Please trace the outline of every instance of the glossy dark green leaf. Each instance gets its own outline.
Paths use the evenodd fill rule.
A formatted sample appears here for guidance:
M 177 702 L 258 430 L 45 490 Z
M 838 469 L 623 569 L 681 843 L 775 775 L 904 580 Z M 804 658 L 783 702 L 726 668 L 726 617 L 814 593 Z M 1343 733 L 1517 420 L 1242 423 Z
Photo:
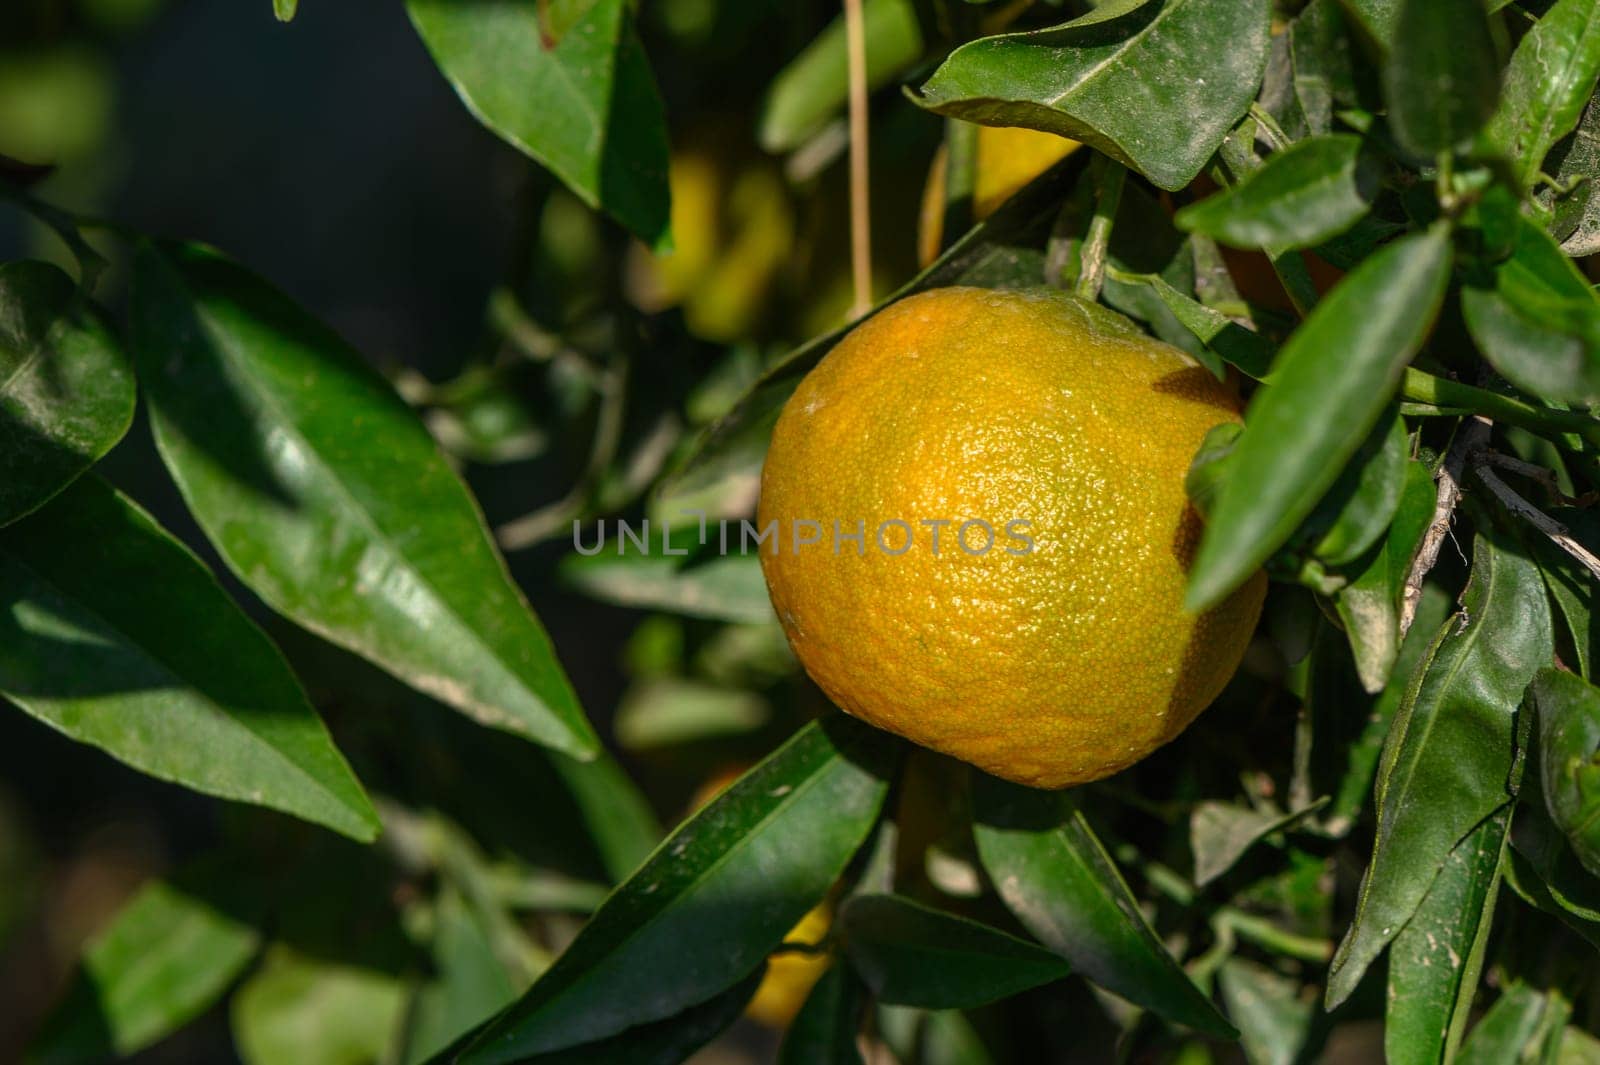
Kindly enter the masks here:
M 1187 602 L 1191 610 L 1209 608 L 1227 596 L 1261 566 L 1314 508 L 1382 415 L 1405 366 L 1425 338 L 1442 301 L 1450 270 L 1450 242 L 1447 230 L 1435 229 L 1396 241 L 1359 266 L 1326 296 L 1278 354 L 1269 383 L 1256 394 L 1246 413 L 1246 429 L 1238 443 L 1193 568 Z
M 627 1028 L 667 1017 L 712 997 L 746 976 L 824 894 L 870 831 L 884 797 L 896 747 L 882 734 L 838 716 L 809 726 L 676 830 L 630 879 L 616 890 L 552 967 L 463 1053 L 462 1062 L 500 1063 L 607 1038 Z
M 1147 922 L 1117 868 L 1067 795 L 1024 788 L 983 775 L 974 775 L 974 831 L 981 859 L 1004 902 L 1025 928 L 1093 982 L 1170 1020 L 1228 1039 L 1236 1033 L 1172 957 Z
M 1491 149 L 1506 156 L 1524 190 L 1535 185 L 1552 146 L 1574 129 L 1600 78 L 1600 4 L 1593 0 L 1559 0 L 1537 20 L 1519 42 L 1506 70 L 1498 106 L 1483 133 Z
M 1600 398 L 1600 302 L 1579 270 L 1549 235 L 1529 219 L 1518 216 L 1511 256 L 1494 267 L 1487 284 L 1470 284 L 1462 290 L 1462 312 L 1474 340 L 1488 361 L 1513 383 L 1540 396 L 1558 400 L 1585 402 Z
M 407 1015 L 404 1063 L 419 1063 L 428 1060 L 491 1015 L 513 1002 L 520 989 L 497 957 L 483 921 L 453 888 L 440 893 L 433 911 L 433 931 L 430 951 L 433 962 L 432 976 L 413 996 Z
M 1559 187 L 1568 191 L 1561 195 L 1549 194 L 1547 198 L 1552 212 L 1551 231 L 1561 242 L 1562 250 L 1572 257 L 1584 257 L 1600 251 L 1600 119 L 1600 109 L 1592 96 L 1570 138 L 1557 144 L 1547 161 Z
M 281 810 L 361 840 L 374 839 L 379 828 L 375 811 L 276 647 L 235 605 L 200 562 L 137 506 L 92 475 L 80 479 L 35 513 L 0 533 L 0 695 L 74 740 L 96 746 L 142 772 L 204 793 Z
M 1332 963 L 1328 985 L 1328 1003 L 1335 1006 L 1350 995 L 1371 963 L 1413 915 L 1456 843 L 1515 794 L 1515 714 L 1529 679 L 1553 654 L 1552 625 L 1540 575 L 1520 544 L 1486 522 L 1478 528 L 1472 571 L 1460 612 L 1445 623 L 1397 713 L 1386 742 L 1375 788 L 1378 824 L 1373 856 L 1362 884 L 1355 917 Z
M 1074 153 L 1065 164 L 1051 169 L 952 244 L 937 261 L 872 309 L 873 314 L 901 299 L 931 288 L 964 284 L 996 288 L 1038 288 L 1043 276 L 1041 257 L 1035 249 L 1046 241 L 1064 201 L 1081 175 L 1082 153 Z M 802 379 L 850 329 L 842 326 L 785 354 L 753 384 L 730 412 L 699 434 L 663 480 L 657 495 L 682 501 L 751 476 L 758 466 L 782 407 Z
M 114 336 L 67 275 L 52 265 L 31 260 L 0 264 L 0 527 L 39 507 L 99 459 L 124 435 L 133 417 L 135 394 L 133 374 Z
M 1318 537 L 1312 550 L 1318 559 L 1330 566 L 1343 566 L 1359 560 L 1389 529 L 1407 482 L 1409 441 L 1404 420 L 1397 415 L 1381 418 L 1306 523 Z
M 1496 107 L 1499 85 L 1499 66 L 1483 0 L 1396 0 L 1392 40 L 1383 74 L 1390 129 L 1401 146 L 1424 160 L 1463 145 L 1482 128 Z
M 1331 803 L 1323 822 L 1323 830 L 1337 837 L 1348 833 L 1372 796 L 1373 783 L 1390 726 L 1433 645 L 1433 641 L 1450 610 L 1450 599 L 1436 586 L 1427 585 L 1412 625 L 1401 644 L 1385 683 L 1355 738 L 1344 751 Z M 1341 691 L 1333 691 L 1325 701 L 1324 713 L 1343 720 L 1339 715 L 1348 713 L 1350 702 Z M 1314 707 L 1323 696 L 1313 693 Z
M 1549 668 L 1536 675 L 1526 694 L 1536 715 L 1539 739 L 1540 786 L 1551 818 L 1564 833 L 1573 853 L 1593 875 L 1600 877 L 1600 690 L 1573 674 Z
M 1255 97 L 1267 58 L 1270 5 L 1266 0 L 1153 0 L 1115 18 L 1094 16 L 1049 29 L 980 39 L 957 48 L 921 88 L 918 103 L 938 113 L 985 124 L 1031 127 L 1082 141 L 1132 167 L 1161 188 L 1179 189 L 1196 176 Z
M 1071 969 L 1059 955 L 995 929 L 894 895 L 856 895 L 847 901 L 838 915 L 839 931 L 847 955 L 879 1002 L 935 1009 L 974 1008 L 1065 977 Z
M 264 909 L 264 900 L 235 860 L 203 859 L 169 880 L 156 880 L 144 886 L 88 944 L 67 993 L 29 1049 L 28 1060 L 36 1065 L 90 1065 L 130 1055 L 183 1027 L 216 1002 L 256 955 L 261 941 L 257 923 Z
M 843 110 L 848 94 L 847 45 L 843 15 L 829 24 L 796 58 L 786 65 L 774 79 L 761 111 L 757 136 L 763 148 L 772 153 L 788 152 L 803 145 Z M 861 7 L 868 87 L 875 90 L 888 84 L 920 59 L 925 49 L 924 36 L 914 0 L 866 0 Z
M 1389 527 L 1377 549 L 1368 556 L 1358 574 L 1336 594 L 1335 607 L 1340 620 L 1345 627 L 1362 685 L 1368 692 L 1383 692 L 1400 649 L 1399 614 L 1405 582 L 1434 512 L 1437 488 L 1426 464 L 1409 459 L 1404 463 L 1402 490 Z
M 857 1043 L 866 1001 L 865 989 L 850 965 L 841 959 L 836 961 L 811 989 L 802 1008 L 785 1032 L 778 1057 L 778 1065 L 864 1065 Z
M 581 758 L 594 753 L 598 745 L 546 636 L 489 540 L 478 506 L 415 416 L 359 355 L 264 282 L 213 252 L 186 246 L 164 251 L 146 247 L 137 258 L 132 297 L 134 345 L 159 450 L 202 529 L 234 572 L 273 608 L 307 628 L 369 659 L 409 684 L 491 726 L 517 733 Z
M 1474 1026 L 1455 1059 L 1456 1065 L 1503 1065 L 1507 1063 L 1540 1060 L 1531 1055 L 1554 1035 L 1557 1044 L 1569 1010 L 1557 997 L 1544 994 L 1519 981 L 1507 988 Z M 1563 1061 L 1561 1065 L 1577 1065 Z
M 767 969 L 764 964 L 728 990 L 665 1019 L 644 1024 L 599 1041 L 517 1060 L 524 1065 L 680 1065 L 733 1024 L 740 1016 L 755 993 Z
M 606 753 L 586 763 L 554 752 L 551 756 L 552 766 L 566 785 L 578 807 L 589 837 L 600 854 L 602 862 L 613 883 L 619 883 L 628 877 L 658 844 L 664 833 L 647 799 L 617 761 Z
M 374 1062 L 384 1060 L 393 1052 L 405 1002 L 405 987 L 398 977 L 378 970 L 322 960 L 280 944 L 270 949 L 263 963 L 238 990 L 230 1002 L 230 1019 L 235 1047 L 246 1065 L 304 1065 L 308 1062 Z
M 1276 349 L 1269 340 L 1232 319 L 1180 292 L 1159 276 L 1150 281 L 1152 288 L 1178 321 L 1196 337 L 1213 356 L 1212 363 L 1206 367 L 1221 377 L 1221 363 L 1225 362 L 1234 366 L 1247 376 L 1258 379 L 1266 375 Z
M 1239 957 L 1231 957 L 1218 970 L 1218 987 L 1228 1015 L 1240 1030 L 1242 1044 L 1251 1065 L 1294 1065 L 1307 1039 L 1314 1012 L 1314 1004 L 1302 998 L 1298 984 L 1266 967 Z
M 650 245 L 670 247 L 667 177 L 668 145 L 664 108 L 634 23 L 634 6 L 625 0 L 592 0 L 568 26 L 554 26 L 545 4 L 499 0 L 406 0 L 406 11 L 437 64 L 472 114 L 498 136 L 550 169 L 589 206 L 605 210 Z
M 1362 155 L 1362 139 L 1350 134 L 1332 134 L 1304 139 L 1273 155 L 1238 184 L 1179 211 L 1175 219 L 1182 229 L 1206 234 L 1236 248 L 1310 248 L 1345 232 L 1370 210 L 1378 188 L 1376 167 Z
M 1195 859 L 1194 880 L 1196 887 L 1203 887 L 1230 869 L 1255 844 L 1308 818 L 1322 808 L 1329 799 L 1324 797 L 1302 808 L 1286 813 L 1269 812 L 1229 803 L 1206 801 L 1197 805 L 1190 818 L 1190 845 Z
M 1387 1059 L 1392 1062 L 1449 1062 L 1466 1027 L 1481 972 L 1484 950 L 1492 922 L 1510 814 L 1509 803 L 1456 844 L 1418 908 L 1390 947 L 1385 1044 Z

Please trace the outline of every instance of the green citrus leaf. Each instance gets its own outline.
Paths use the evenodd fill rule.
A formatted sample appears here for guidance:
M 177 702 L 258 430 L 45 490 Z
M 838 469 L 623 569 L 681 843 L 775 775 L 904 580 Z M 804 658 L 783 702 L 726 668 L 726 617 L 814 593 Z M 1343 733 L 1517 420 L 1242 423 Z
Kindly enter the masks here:
M 578 757 L 592 756 L 598 745 L 545 633 L 495 551 L 475 502 L 411 410 L 353 350 L 260 279 L 214 253 L 194 247 L 146 248 L 136 260 L 132 297 L 134 346 L 159 451 L 203 530 L 234 573 L 274 609 L 316 633 L 367 658 L 409 684 L 490 726 L 514 732 Z
M 663 831 L 648 801 L 625 770 L 607 753 L 585 762 L 554 752 L 550 756 L 552 766 L 563 781 L 578 807 L 586 831 L 599 853 L 606 872 L 613 883 L 619 883 L 635 870 L 661 840 Z
M 1196 176 L 1255 97 L 1267 59 L 1271 5 L 1265 0 L 1152 0 L 1114 18 L 1090 16 L 1049 29 L 978 39 L 955 50 L 921 88 L 916 102 L 937 113 L 983 124 L 1030 127 L 1079 140 L 1132 167 L 1161 188 L 1180 189 Z
M 102 457 L 123 437 L 133 417 L 135 395 L 134 376 L 114 336 L 65 272 L 44 262 L 18 261 L 0 265 L 0 527 L 39 507 Z
M 982 862 L 1010 911 L 1038 939 L 1093 982 L 1167 1019 L 1225 1038 L 1234 1038 L 1236 1033 L 1172 957 L 1147 922 L 1117 868 L 1066 793 L 1038 792 L 976 773 L 974 780 L 974 830 Z
M 1214 606 L 1250 577 L 1314 509 L 1382 415 L 1406 364 L 1423 342 L 1441 305 L 1450 272 L 1450 240 L 1447 230 L 1437 228 L 1395 241 L 1350 273 L 1319 305 L 1279 352 L 1268 383 L 1254 397 L 1246 413 L 1246 428 L 1239 440 L 1192 570 L 1187 605 L 1196 611 Z
M 1338 0 L 1341 6 L 1363 33 L 1387 52 L 1393 41 L 1401 0 Z
M 1068 976 L 1069 966 L 1059 955 L 1001 931 L 894 895 L 853 895 L 840 910 L 837 927 L 847 955 L 879 1002 L 934 1009 L 974 1008 Z
M 897 748 L 885 736 L 838 715 L 823 723 L 813 723 L 688 820 L 604 903 L 552 967 L 464 1051 L 460 1061 L 495 1065 L 604 1039 L 633 1026 L 663 1019 L 712 997 L 748 975 L 828 889 L 875 824 Z
M 431 951 L 434 966 L 432 977 L 414 993 L 407 1012 L 405 1064 L 423 1062 L 442 1051 L 489 1016 L 513 1002 L 520 990 L 496 955 L 484 921 L 453 888 L 442 890 L 434 906 Z
M 414 28 L 472 115 L 494 133 L 551 170 L 589 206 L 604 210 L 657 249 L 669 248 L 668 143 L 664 108 L 634 23 L 634 5 L 625 0 L 593 0 L 568 27 L 542 24 L 543 4 L 505 0 L 405 0 Z
M 277 648 L 235 605 L 200 561 L 137 506 L 92 475 L 81 478 L 36 513 L 0 532 L 0 626 L 0 692 L 31 715 L 77 741 L 96 746 L 142 772 L 207 794 L 281 810 L 366 842 L 380 830 L 375 812 Z
M 1224 962 L 1218 972 L 1218 987 L 1228 1014 L 1241 1031 L 1241 1041 L 1249 1061 L 1265 1063 L 1291 1063 L 1297 1061 L 1308 1037 L 1315 1008 L 1300 995 L 1298 984 L 1266 967 L 1236 956 Z
M 1464 145 L 1480 130 L 1495 110 L 1499 87 L 1499 66 L 1483 0 L 1396 0 L 1391 47 L 1383 72 L 1390 130 L 1402 147 L 1424 160 Z
M 1515 794 L 1515 714 L 1529 680 L 1553 655 L 1552 623 L 1540 575 L 1520 544 L 1485 521 L 1478 528 L 1472 572 L 1460 612 L 1446 622 L 1398 711 L 1389 732 L 1374 791 L 1379 819 L 1373 855 L 1361 888 L 1355 917 L 1333 961 L 1327 984 L 1330 1007 L 1347 999 L 1368 967 L 1414 914 L 1456 843 Z
M 1571 1009 L 1559 995 L 1544 994 L 1519 981 L 1505 990 L 1476 1024 L 1454 1060 L 1457 1065 L 1503 1065 L 1508 1062 L 1551 1061 L 1552 1057 L 1541 1050 L 1558 1048 Z M 1562 1065 L 1579 1065 L 1563 1057 L 1558 1059 Z
M 1568 190 L 1564 195 L 1539 194 L 1552 210 L 1551 233 L 1561 241 L 1562 250 L 1570 256 L 1580 258 L 1600 252 L 1600 171 L 1600 108 L 1591 97 L 1573 134 L 1554 148 L 1547 161 L 1559 187 Z
M 1479 825 L 1454 847 L 1417 910 L 1390 946 L 1385 1047 L 1390 1062 L 1443 1062 L 1452 1060 L 1472 1008 L 1493 916 L 1510 816 L 1510 803 Z
M 1425 463 L 1404 460 L 1402 490 L 1389 528 L 1376 550 L 1368 555 L 1357 575 L 1337 593 L 1334 606 L 1345 629 L 1363 687 L 1372 694 L 1384 690 L 1399 652 L 1399 614 L 1405 581 L 1434 512 L 1437 494 L 1433 477 Z
M 770 622 L 775 619 L 757 555 L 764 547 L 756 540 L 761 531 L 752 520 L 746 526 L 735 520 L 706 524 L 707 550 L 702 550 L 695 516 L 668 516 L 653 525 L 647 519 L 626 526 L 639 540 L 630 539 L 614 524 L 602 541 L 600 530 L 581 530 L 574 534 L 581 551 L 564 559 L 558 572 L 561 580 L 594 598 L 619 605 L 733 622 Z M 726 552 L 716 545 L 725 537 Z
M 1335 104 L 1353 105 L 1357 96 L 1349 41 L 1345 31 L 1345 20 L 1334 0 L 1311 0 L 1291 24 L 1288 33 L 1295 96 L 1312 134 L 1321 135 L 1331 132 Z
M 195 863 L 168 880 L 156 880 L 144 886 L 88 944 L 65 996 L 30 1047 L 27 1060 L 37 1065 L 89 1065 L 131 1055 L 188 1024 L 218 1000 L 258 952 L 261 937 L 256 925 L 265 912 L 264 899 L 236 860 L 219 856 Z
M 847 44 L 843 15 L 834 19 L 798 56 L 787 64 L 772 81 L 758 121 L 757 136 L 762 148 L 773 153 L 789 152 L 805 144 L 841 112 L 848 97 Z M 865 0 L 861 8 L 868 89 L 883 88 L 918 61 L 925 51 L 924 35 L 914 0 Z
M 1411 627 L 1402 642 L 1383 687 L 1366 718 L 1352 721 L 1351 707 L 1361 695 L 1333 685 L 1324 693 L 1322 683 L 1314 678 L 1311 684 L 1313 709 L 1324 726 L 1360 726 L 1350 745 L 1342 750 L 1332 785 L 1333 799 L 1323 823 L 1324 830 L 1335 836 L 1347 835 L 1371 797 L 1373 783 L 1389 729 L 1450 610 L 1450 599 L 1434 585 L 1427 585 Z M 1341 654 L 1339 664 L 1347 668 L 1352 663 Z M 1330 727 L 1319 728 L 1318 736 L 1331 732 Z
M 1589 402 L 1600 398 L 1600 301 L 1574 263 L 1541 227 L 1518 214 L 1510 257 L 1495 266 L 1487 279 L 1464 287 L 1460 296 L 1463 314 L 1474 341 L 1490 363 L 1514 384 L 1539 396 L 1562 401 Z
M 1230 803 L 1205 800 L 1196 806 L 1190 818 L 1190 846 L 1195 859 L 1194 882 L 1197 887 L 1203 887 L 1228 871 L 1253 846 L 1270 836 L 1302 822 L 1326 805 L 1329 798 L 1325 796 L 1302 808 L 1283 814 L 1262 811 Z
M 1572 852 L 1591 873 L 1600 878 L 1600 691 L 1578 676 L 1553 669 L 1545 669 L 1535 676 L 1527 694 L 1538 721 L 1541 787 L 1551 819 L 1565 834 Z
M 1513 171 L 1524 190 L 1533 187 L 1554 144 L 1574 129 L 1600 78 L 1600 3 L 1595 0 L 1557 0 L 1521 38 L 1507 68 L 1498 106 L 1483 133 L 1488 146 L 1511 161 Z
M 778 1065 L 864 1065 L 857 1043 L 867 996 L 859 978 L 846 962 L 839 960 L 834 962 L 812 988 L 798 1014 L 785 1032 L 778 1057 Z
M 280 944 L 269 950 L 263 963 L 240 988 L 231 1001 L 230 1018 L 235 1046 L 246 1065 L 304 1065 L 308 1062 L 371 1062 L 385 1060 L 392 1048 L 405 1003 L 405 986 L 397 976 L 371 969 L 323 961 Z
M 1372 161 L 1362 155 L 1362 139 L 1350 134 L 1332 134 L 1304 139 L 1273 155 L 1238 184 L 1179 211 L 1175 220 L 1181 229 L 1203 233 L 1233 247 L 1287 249 L 1312 247 L 1344 233 L 1370 211 L 1378 189 L 1378 173 Z

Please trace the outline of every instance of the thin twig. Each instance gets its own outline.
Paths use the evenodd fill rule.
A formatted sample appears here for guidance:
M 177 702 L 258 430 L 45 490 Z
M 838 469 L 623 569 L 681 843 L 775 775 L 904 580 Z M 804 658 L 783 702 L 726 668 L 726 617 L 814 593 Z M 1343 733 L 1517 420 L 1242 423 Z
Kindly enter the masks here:
M 852 271 L 854 286 L 853 319 L 868 313 L 872 305 L 869 159 L 868 94 L 862 0 L 844 0 L 848 61 Z
M 1553 471 L 1546 467 L 1525 461 L 1517 457 L 1490 450 L 1484 450 L 1477 457 L 1477 461 L 1523 476 L 1535 481 L 1557 496 L 1564 497 L 1558 479 Z
M 1518 494 L 1489 469 L 1489 463 L 1483 460 L 1486 456 L 1479 455 L 1474 463 L 1474 469 L 1480 480 L 1512 514 L 1527 521 L 1588 570 L 1592 576 L 1600 578 L 1600 559 L 1575 540 L 1565 526 L 1545 514 Z
M 1399 630 L 1401 638 L 1409 631 L 1421 601 L 1424 581 L 1436 562 L 1444 540 L 1449 534 L 1454 511 L 1461 494 L 1461 481 L 1469 456 L 1487 442 L 1491 423 L 1482 417 L 1470 420 L 1457 434 L 1438 472 L 1435 511 L 1407 577 L 1402 596 Z

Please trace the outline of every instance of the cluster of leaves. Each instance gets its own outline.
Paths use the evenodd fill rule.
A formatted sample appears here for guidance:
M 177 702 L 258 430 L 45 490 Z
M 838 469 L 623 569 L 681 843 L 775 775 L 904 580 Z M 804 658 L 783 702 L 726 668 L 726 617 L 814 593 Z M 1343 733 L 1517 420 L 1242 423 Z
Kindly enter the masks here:
M 205 248 L 136 238 L 126 319 L 117 324 L 93 302 L 101 261 L 72 216 L 8 190 L 79 253 L 79 280 L 38 261 L 0 269 L 0 694 L 44 723 L 154 776 L 242 804 L 221 850 L 144 889 L 86 951 L 76 982 L 32 1049 L 39 1061 L 85 1061 L 137 1050 L 188 1022 L 231 989 L 236 1044 L 249 1060 L 680 1061 L 736 1021 L 775 949 L 825 952 L 830 964 L 782 1042 L 785 1062 L 857 1061 L 865 1038 L 912 1063 L 1090 1052 L 1092 1025 L 1060 1026 L 1060 997 L 1077 994 L 1128 1054 L 1293 1062 L 1376 1016 L 1394 1062 L 1599 1061 L 1600 717 L 1592 626 L 1600 482 L 1600 302 L 1577 262 L 1599 251 L 1600 4 L 1592 0 L 1107 0 L 1094 6 L 865 3 L 868 72 L 883 114 L 946 119 L 948 219 L 970 211 L 970 123 L 1035 127 L 1088 145 L 948 246 L 888 301 L 937 285 L 1065 286 L 1122 312 L 1249 393 L 1245 426 L 1215 432 L 1191 468 L 1190 495 L 1209 520 L 1190 586 L 1196 609 L 1216 603 L 1264 564 L 1275 579 L 1263 632 L 1231 687 L 1187 737 L 1117 779 L 1057 795 L 1016 788 L 915 750 L 823 707 L 783 652 L 753 557 L 705 551 L 574 554 L 558 570 L 570 586 L 600 601 L 654 612 L 629 642 L 632 681 L 612 730 L 635 757 L 777 748 L 663 839 L 646 800 L 601 746 L 459 474 L 552 446 L 517 393 L 536 370 L 560 413 L 602 396 L 581 481 L 565 500 L 498 530 L 503 545 L 544 543 L 573 519 L 618 512 L 741 517 L 777 409 L 843 330 L 782 353 L 741 342 L 695 388 L 665 387 L 651 418 L 623 412 L 630 351 L 681 320 L 640 321 L 608 304 L 592 319 L 538 320 L 511 286 L 490 308 L 515 360 L 485 362 L 443 388 L 402 377 L 398 392 L 343 342 L 246 269 Z M 622 0 L 485 3 L 407 0 L 418 33 L 472 114 L 654 249 L 669 243 L 666 123 L 631 5 Z M 91 469 L 129 428 L 138 380 L 161 459 L 209 546 L 235 580 L 283 619 L 294 668 L 195 554 Z M 835 21 L 770 82 L 759 137 L 796 170 L 838 155 L 846 35 Z M 418 694 L 400 741 L 333 743 L 305 689 L 383 685 L 385 673 Z M 372 802 L 340 748 L 382 751 L 382 799 Z M 824 943 L 784 945 L 789 929 L 819 904 L 835 915 Z M 247 808 L 282 811 L 366 844 L 348 845 Z M 465 715 L 442 724 L 430 700 Z

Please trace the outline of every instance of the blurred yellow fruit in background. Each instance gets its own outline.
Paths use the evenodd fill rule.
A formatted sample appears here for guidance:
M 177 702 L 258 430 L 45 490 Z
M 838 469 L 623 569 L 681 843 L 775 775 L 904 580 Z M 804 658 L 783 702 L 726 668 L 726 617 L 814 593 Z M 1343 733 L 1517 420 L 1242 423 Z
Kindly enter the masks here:
M 976 135 L 972 204 L 973 221 L 981 221 L 1033 180 L 1080 147 L 1079 142 L 1052 134 L 1018 127 L 979 126 Z M 943 223 L 946 201 L 948 152 L 941 147 L 933 162 L 924 191 L 918 247 L 920 261 L 925 266 L 937 258 L 943 239 Z

